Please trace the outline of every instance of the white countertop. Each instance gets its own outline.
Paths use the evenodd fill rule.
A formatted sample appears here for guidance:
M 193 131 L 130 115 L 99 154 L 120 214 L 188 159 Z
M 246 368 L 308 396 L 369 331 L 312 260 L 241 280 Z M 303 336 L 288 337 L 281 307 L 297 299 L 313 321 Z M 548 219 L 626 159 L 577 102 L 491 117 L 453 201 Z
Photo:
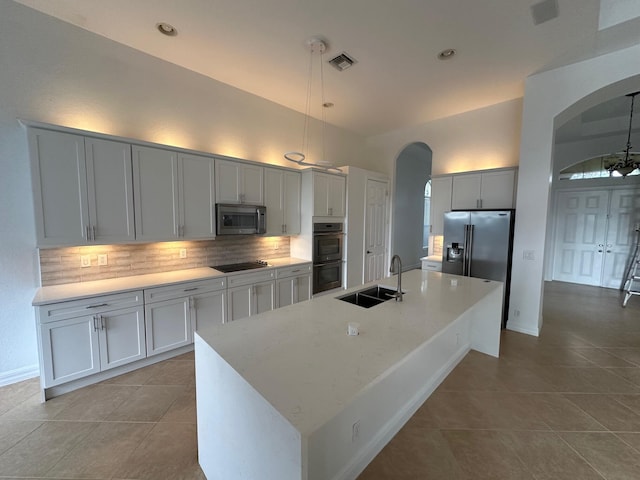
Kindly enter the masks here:
M 224 273 L 209 267 L 196 268 L 151 274 L 124 277 L 43 287 L 38 289 L 32 302 L 34 306 L 86 298 L 98 295 L 110 294 L 193 281 L 210 279 L 222 276 L 227 277 L 247 273 L 247 271 Z M 269 266 L 264 268 L 274 268 L 283 267 L 312 262 L 292 257 L 283 257 L 268 260 Z
M 364 287 L 353 288 L 333 295 L 324 296 L 222 325 L 217 325 L 197 333 L 210 346 L 302 434 L 309 434 L 333 417 L 359 393 L 383 377 L 418 347 L 438 334 L 441 330 L 493 290 L 502 288 L 503 283 L 420 270 L 414 270 L 403 273 L 403 289 L 406 293 L 403 302 L 388 301 L 369 309 L 346 303 L 335 298 Z M 348 321 L 360 322 L 360 335 L 349 337 L 346 333 Z M 396 287 L 396 276 L 376 283 Z M 457 286 L 451 286 L 451 279 L 457 279 Z

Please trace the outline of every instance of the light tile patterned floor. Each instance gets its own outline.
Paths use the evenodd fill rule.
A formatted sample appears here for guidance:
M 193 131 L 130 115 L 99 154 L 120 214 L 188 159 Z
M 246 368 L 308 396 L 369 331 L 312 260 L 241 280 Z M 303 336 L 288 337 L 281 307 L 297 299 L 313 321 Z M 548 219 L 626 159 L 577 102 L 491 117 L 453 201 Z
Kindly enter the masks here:
M 471 352 L 358 478 L 362 480 L 413 480 L 530 479 L 541 480 L 640 479 L 640 302 L 630 301 L 626 309 L 620 308 L 618 291 L 551 282 L 545 289 L 544 328 L 539 338 L 503 331 L 500 360 Z M 36 379 L 0 388 L 0 478 L 185 479 L 204 479 L 197 462 L 195 395 L 193 354 L 187 354 L 54 399 L 41 405 Z

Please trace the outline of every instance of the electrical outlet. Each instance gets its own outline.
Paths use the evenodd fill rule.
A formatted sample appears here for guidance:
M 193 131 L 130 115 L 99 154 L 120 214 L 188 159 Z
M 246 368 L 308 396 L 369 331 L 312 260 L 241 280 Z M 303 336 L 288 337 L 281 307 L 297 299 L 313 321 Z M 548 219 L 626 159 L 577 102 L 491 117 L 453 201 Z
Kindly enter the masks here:
M 187 249 L 185 248 L 181 248 L 179 252 L 179 255 L 181 259 L 187 258 Z
M 360 422 L 359 420 L 355 422 L 352 427 L 352 443 L 359 439 L 359 434 L 360 426 Z
M 91 260 L 90 255 L 81 255 L 81 268 L 91 267 Z
M 108 261 L 107 254 L 99 254 L 98 257 L 98 265 L 100 266 L 104 266 L 108 264 Z

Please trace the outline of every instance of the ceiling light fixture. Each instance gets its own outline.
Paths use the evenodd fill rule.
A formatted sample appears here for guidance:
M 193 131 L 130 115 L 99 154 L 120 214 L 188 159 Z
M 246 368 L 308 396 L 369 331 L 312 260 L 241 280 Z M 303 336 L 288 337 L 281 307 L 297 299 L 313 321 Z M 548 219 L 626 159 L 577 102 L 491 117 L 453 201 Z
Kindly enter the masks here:
M 455 49 L 446 49 L 437 54 L 437 58 L 440 60 L 448 60 L 454 57 L 457 53 Z
M 625 95 L 631 98 L 631 103 L 629 121 L 629 125 L 627 143 L 624 152 L 617 153 L 612 155 L 615 162 L 609 165 L 607 169 L 611 177 L 615 171 L 623 177 L 625 177 L 636 169 L 640 168 L 640 164 L 635 154 L 631 152 L 632 145 L 631 144 L 631 138 L 633 114 L 635 97 L 640 91 Z
M 167 36 L 176 36 L 178 32 L 176 28 L 169 24 L 164 22 L 161 22 L 156 24 L 156 28 L 157 28 L 159 32 Z
M 325 120 L 324 109 L 332 107 L 333 103 L 324 101 L 324 90 L 323 55 L 327 49 L 327 45 L 326 41 L 318 37 L 311 37 L 306 43 L 310 53 L 309 62 L 309 77 L 307 86 L 304 127 L 303 131 L 302 146 L 301 151 L 289 151 L 283 154 L 285 159 L 301 166 L 307 166 L 320 168 L 328 171 L 331 170 L 342 172 L 339 168 L 333 166 L 328 162 L 324 160 L 325 156 Z M 313 72 L 314 56 L 319 56 L 320 95 L 322 108 L 321 109 L 321 148 L 322 160 L 318 160 L 314 162 L 306 160 L 309 152 L 309 144 L 310 136 L 309 125 L 311 118 L 311 91 Z

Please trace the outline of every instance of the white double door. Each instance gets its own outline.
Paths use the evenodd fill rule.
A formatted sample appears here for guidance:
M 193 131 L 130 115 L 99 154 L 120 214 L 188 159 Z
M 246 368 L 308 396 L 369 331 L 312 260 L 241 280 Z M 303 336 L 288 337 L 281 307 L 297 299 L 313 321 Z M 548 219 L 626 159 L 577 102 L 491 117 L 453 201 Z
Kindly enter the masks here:
M 627 262 L 637 239 L 635 229 L 640 222 L 640 188 L 558 191 L 557 200 L 553 279 L 561 281 L 612 288 L 619 288 L 622 282 Z

